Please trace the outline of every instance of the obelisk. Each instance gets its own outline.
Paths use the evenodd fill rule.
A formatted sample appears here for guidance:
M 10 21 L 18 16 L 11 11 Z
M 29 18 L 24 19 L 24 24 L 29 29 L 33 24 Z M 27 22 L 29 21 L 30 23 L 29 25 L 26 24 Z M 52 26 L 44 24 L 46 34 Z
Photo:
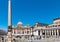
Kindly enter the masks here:
M 12 42 L 12 20 L 11 17 L 12 19 L 11 12 L 11 0 L 8 0 L 8 42 Z

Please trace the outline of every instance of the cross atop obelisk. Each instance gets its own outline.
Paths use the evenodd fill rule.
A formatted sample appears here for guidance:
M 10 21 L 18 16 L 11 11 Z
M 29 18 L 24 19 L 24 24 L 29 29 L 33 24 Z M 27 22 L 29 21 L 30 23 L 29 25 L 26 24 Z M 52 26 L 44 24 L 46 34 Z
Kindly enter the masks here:
M 8 0 L 8 42 L 12 42 L 12 22 L 11 11 L 11 0 Z

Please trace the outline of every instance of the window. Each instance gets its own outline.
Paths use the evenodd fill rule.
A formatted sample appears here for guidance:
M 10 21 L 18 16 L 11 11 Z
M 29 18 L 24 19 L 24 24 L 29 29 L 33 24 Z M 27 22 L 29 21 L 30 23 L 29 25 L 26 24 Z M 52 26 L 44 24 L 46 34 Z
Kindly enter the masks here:
M 57 26 L 60 27 L 60 25 Z
M 54 25 L 53 26 L 54 28 Z
M 29 34 L 29 31 L 27 31 L 27 34 Z
M 57 25 L 54 26 L 57 27 Z
M 53 27 L 57 27 L 57 25 L 53 25 Z

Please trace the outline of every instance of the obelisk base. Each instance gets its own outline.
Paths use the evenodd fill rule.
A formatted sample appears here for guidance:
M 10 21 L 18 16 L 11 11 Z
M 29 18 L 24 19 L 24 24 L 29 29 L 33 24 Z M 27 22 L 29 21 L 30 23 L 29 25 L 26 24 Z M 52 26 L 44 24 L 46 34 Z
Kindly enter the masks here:
M 8 42 L 12 42 L 12 26 L 8 26 Z

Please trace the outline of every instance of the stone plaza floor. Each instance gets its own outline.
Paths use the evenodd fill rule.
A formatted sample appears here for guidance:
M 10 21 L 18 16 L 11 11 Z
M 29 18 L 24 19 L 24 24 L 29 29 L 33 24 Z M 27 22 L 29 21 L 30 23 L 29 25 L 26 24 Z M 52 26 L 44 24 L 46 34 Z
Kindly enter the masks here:
M 60 42 L 60 37 L 56 38 L 57 37 L 49 37 L 51 38 L 47 38 L 36 40 L 38 39 L 34 40 L 35 39 L 28 40 L 24 38 L 20 39 L 21 38 L 16 38 L 15 41 L 12 42 Z M 7 42 L 9 41 L 4 41 Z M 2 42 L 1 40 L 0 42 Z
M 30 40 L 27 42 L 60 42 L 60 38 L 54 38 L 56 37 L 52 38 L 48 38 L 39 40 Z

